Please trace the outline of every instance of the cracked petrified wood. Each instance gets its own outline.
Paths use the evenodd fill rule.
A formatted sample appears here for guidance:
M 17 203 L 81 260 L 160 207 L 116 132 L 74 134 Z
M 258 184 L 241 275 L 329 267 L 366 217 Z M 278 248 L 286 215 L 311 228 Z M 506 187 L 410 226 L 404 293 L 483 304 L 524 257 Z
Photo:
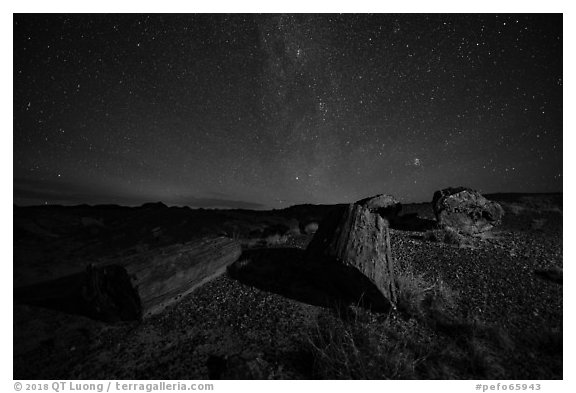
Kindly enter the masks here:
M 194 241 L 153 250 L 131 256 L 99 263 L 98 265 L 92 265 L 87 269 L 86 284 L 83 290 L 83 297 L 97 317 L 107 320 L 121 320 L 138 319 L 158 312 L 206 282 L 223 273 L 227 267 L 238 259 L 241 253 L 240 243 L 228 238 L 220 237 Z
M 310 263 L 326 267 L 326 274 L 332 275 L 344 291 L 361 296 L 374 310 L 387 310 L 396 303 L 396 295 L 393 264 L 388 224 L 379 214 L 366 207 L 367 203 L 364 199 L 362 203 L 352 204 L 335 212 L 321 223 L 318 231 L 307 249 L 307 253 Z
M 396 220 L 402 209 L 402 205 L 394 196 L 386 194 L 381 194 L 370 197 L 360 200 L 355 203 L 356 205 L 360 205 L 368 209 L 373 213 L 377 213 L 384 219 L 391 223 Z
M 442 227 L 448 227 L 462 233 L 471 235 L 487 231 L 496 226 L 500 225 L 504 215 L 504 210 L 498 203 L 487 199 L 475 190 L 463 187 L 443 189 L 435 192 L 433 198 L 432 205 L 438 224 Z

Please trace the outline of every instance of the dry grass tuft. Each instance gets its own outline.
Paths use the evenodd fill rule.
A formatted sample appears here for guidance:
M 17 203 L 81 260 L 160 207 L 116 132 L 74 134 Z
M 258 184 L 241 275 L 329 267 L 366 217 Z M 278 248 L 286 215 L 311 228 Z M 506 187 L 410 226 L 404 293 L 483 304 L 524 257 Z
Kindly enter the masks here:
M 357 309 L 353 318 L 343 318 L 341 312 L 322 312 L 318 317 L 316 324 L 309 334 L 306 347 L 313 359 L 313 378 L 330 379 L 425 379 L 500 378 L 506 373 L 500 362 L 502 352 L 513 349 L 511 341 L 502 329 L 489 328 L 475 321 L 462 321 L 458 319 L 457 296 L 441 280 L 431 281 L 421 274 L 417 274 L 410 269 L 398 275 L 398 311 L 385 316 L 377 315 L 365 310 Z
M 363 321 L 358 318 L 347 320 L 339 316 L 324 312 L 318 316 L 317 324 L 310 335 L 308 343 L 313 355 L 313 378 L 332 379 L 414 379 L 416 365 L 425 358 L 425 353 L 419 354 L 424 347 L 415 351 L 407 349 L 415 344 L 408 341 L 411 336 L 407 331 L 402 332 L 397 330 L 398 326 L 388 320 L 378 325 Z
M 250 270 L 251 266 L 250 266 L 252 261 L 248 258 L 243 258 L 238 260 L 229 266 L 228 266 L 227 270 L 231 277 L 237 277 L 241 274 L 246 272 L 246 271 Z
M 275 234 L 270 236 L 266 237 L 265 242 L 266 246 L 274 246 L 286 244 L 288 240 L 288 236 L 286 235 Z
M 466 237 L 455 230 L 447 227 L 448 228 L 440 229 L 430 230 L 424 233 L 423 238 L 424 240 L 449 244 L 458 246 L 462 246 L 466 245 L 467 241 Z
M 526 207 L 516 203 L 502 203 L 503 208 L 504 208 L 506 213 L 511 214 L 517 216 L 522 214 L 527 210 Z

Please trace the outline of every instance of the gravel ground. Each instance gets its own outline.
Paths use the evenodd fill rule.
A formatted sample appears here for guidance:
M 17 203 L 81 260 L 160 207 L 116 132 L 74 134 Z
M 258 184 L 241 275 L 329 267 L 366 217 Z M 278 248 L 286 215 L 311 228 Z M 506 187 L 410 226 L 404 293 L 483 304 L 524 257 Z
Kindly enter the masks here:
M 232 378 L 236 375 L 229 365 L 240 364 L 238 376 L 262 378 L 310 378 L 311 359 L 302 349 L 306 344 L 308 330 L 315 325 L 321 307 L 298 301 L 275 292 L 246 285 L 225 275 L 208 283 L 162 313 L 140 323 L 105 324 L 82 317 L 24 305 L 14 305 L 14 379 L 185 379 Z M 490 238 L 475 240 L 472 245 L 462 247 L 425 240 L 421 232 L 391 230 L 392 250 L 400 270 L 408 267 L 425 274 L 432 280 L 442 279 L 455 293 L 464 316 L 505 330 L 515 345 L 512 349 L 499 354 L 506 366 L 504 378 L 513 379 L 562 379 L 562 286 L 542 279 L 534 274 L 535 269 L 562 267 L 562 223 L 561 212 L 537 212 L 521 219 L 512 214 Z M 282 247 L 305 248 L 312 236 L 291 237 Z
M 61 313 L 24 306 L 16 310 L 17 315 L 29 314 L 44 321 L 51 321 L 50 326 L 45 322 L 43 329 L 30 325 L 27 332 L 19 332 L 24 336 L 31 336 L 34 332 L 46 335 L 57 332 L 52 339 L 30 345 L 15 352 L 15 378 L 100 379 L 209 379 L 208 358 L 236 355 L 272 359 L 267 367 L 270 375 L 276 373 L 285 378 L 298 376 L 282 369 L 288 363 L 296 372 L 301 366 L 299 357 L 292 365 L 289 359 L 299 354 L 292 352 L 301 346 L 301 329 L 315 319 L 316 307 L 305 304 L 251 287 L 225 276 L 221 276 L 200 288 L 177 305 L 141 323 L 123 323 L 109 326 L 77 316 L 66 315 L 63 321 Z M 15 320 L 15 329 L 21 320 Z M 273 360 L 282 358 L 282 364 Z M 86 340 L 81 342 L 75 336 Z
M 492 231 L 489 238 L 475 241 L 473 245 L 462 247 L 423 240 L 421 232 L 391 231 L 393 254 L 400 265 L 410 265 L 414 270 L 445 281 L 458 295 L 459 303 L 464 313 L 487 324 L 504 329 L 515 344 L 512 350 L 503 354 L 510 379 L 551 379 L 562 378 L 562 340 L 563 294 L 562 285 L 544 280 L 535 274 L 536 269 L 562 268 L 562 215 L 556 212 L 535 212 L 518 217 L 509 213 L 501 228 Z

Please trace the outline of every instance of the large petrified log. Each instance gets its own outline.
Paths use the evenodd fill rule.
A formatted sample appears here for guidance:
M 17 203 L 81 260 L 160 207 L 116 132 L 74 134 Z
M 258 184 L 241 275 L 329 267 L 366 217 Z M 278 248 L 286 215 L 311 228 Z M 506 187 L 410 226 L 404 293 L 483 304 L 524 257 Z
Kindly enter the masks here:
M 196 288 L 224 272 L 227 266 L 236 261 L 241 254 L 241 247 L 237 241 L 223 237 L 204 239 L 152 250 L 131 256 L 102 261 L 89 265 L 85 273 L 25 288 L 15 289 L 15 297 L 18 302 L 39 305 L 87 315 L 93 318 L 109 321 L 141 319 L 163 310 L 166 306 L 175 302 Z
M 236 261 L 242 253 L 240 243 L 225 237 L 190 242 L 183 245 L 176 245 L 155 250 L 88 268 L 88 283 L 85 295 L 96 311 L 105 314 L 116 314 L 117 309 L 133 309 L 139 317 L 144 317 L 162 310 L 166 306 L 176 301 L 199 286 L 224 272 L 227 266 Z M 132 297 L 133 301 L 126 301 Z
M 393 263 L 390 244 L 388 222 L 368 207 L 372 205 L 365 200 L 356 203 L 334 212 L 321 223 L 318 231 L 308 247 L 307 252 L 310 262 L 326 266 L 326 272 L 333 272 L 335 267 L 339 273 L 334 278 L 344 291 L 351 293 L 360 293 L 374 310 L 387 310 L 396 303 L 396 294 Z
M 496 202 L 490 201 L 483 196 L 477 191 L 463 187 L 443 189 L 435 192 L 433 198 L 432 205 L 438 224 L 443 227 L 449 227 L 460 232 L 467 234 L 477 234 L 488 230 L 500 224 L 504 215 L 504 209 Z

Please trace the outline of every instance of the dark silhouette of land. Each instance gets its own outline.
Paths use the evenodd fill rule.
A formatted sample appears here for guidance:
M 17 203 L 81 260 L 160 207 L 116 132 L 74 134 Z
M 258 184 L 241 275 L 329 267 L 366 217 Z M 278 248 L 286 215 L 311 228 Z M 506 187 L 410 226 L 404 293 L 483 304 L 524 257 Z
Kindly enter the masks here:
M 506 212 L 501 227 L 451 244 L 436 235 L 439 230 L 430 203 L 405 204 L 397 218 L 390 222 L 392 251 L 399 276 L 445 285 L 455 294 L 455 305 L 449 322 L 429 305 L 421 314 L 399 309 L 391 314 L 376 312 L 360 291 L 344 291 L 338 280 L 361 280 L 338 267 L 311 265 L 305 250 L 314 235 L 309 228 L 342 206 L 303 205 L 269 211 L 192 209 L 153 203 L 133 208 L 110 205 L 14 207 L 14 379 L 180 378 L 193 379 L 214 377 L 299 378 L 325 378 L 307 344 L 326 312 L 342 320 L 358 319 L 358 306 L 370 315 L 364 325 L 370 328 L 384 324 L 401 329 L 417 320 L 418 336 L 437 337 L 426 348 L 439 348 L 443 339 L 461 343 L 465 334 L 499 338 L 486 343 L 494 363 L 459 369 L 447 355 L 426 363 L 411 377 L 432 378 L 562 378 L 562 194 L 552 194 L 493 194 L 486 197 L 499 202 Z M 188 242 L 222 235 L 241 243 L 242 254 L 223 275 L 199 287 L 159 313 L 143 319 L 136 316 L 125 321 L 107 322 L 87 309 L 84 292 L 88 265 L 126 258 Z M 443 367 L 453 374 L 433 374 Z M 474 329 L 473 319 L 487 328 Z

